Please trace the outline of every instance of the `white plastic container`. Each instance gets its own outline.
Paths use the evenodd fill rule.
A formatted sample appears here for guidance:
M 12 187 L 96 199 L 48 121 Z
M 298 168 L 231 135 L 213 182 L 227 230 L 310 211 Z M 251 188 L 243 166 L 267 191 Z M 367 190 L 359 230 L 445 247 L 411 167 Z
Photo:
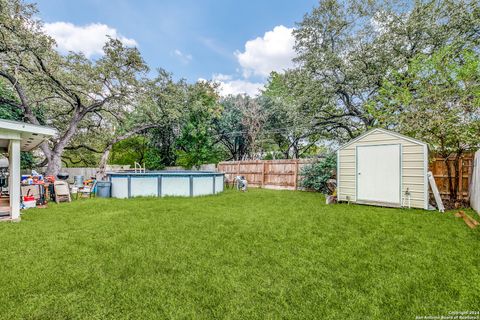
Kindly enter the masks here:
M 25 201 L 23 202 L 24 206 L 24 209 L 35 208 L 36 206 L 36 201 L 34 200 L 30 201 Z

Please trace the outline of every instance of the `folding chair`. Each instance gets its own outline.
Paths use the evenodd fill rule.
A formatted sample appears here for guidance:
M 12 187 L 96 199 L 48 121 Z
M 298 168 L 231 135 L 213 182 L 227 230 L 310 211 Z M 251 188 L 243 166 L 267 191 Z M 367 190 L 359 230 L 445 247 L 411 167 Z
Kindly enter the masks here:
M 82 187 L 78 188 L 77 197 L 76 196 L 77 200 L 79 196 L 82 197 L 87 197 L 91 198 L 93 194 L 94 196 L 95 194 L 97 181 L 95 179 L 94 182 L 91 184 L 86 185 Z
M 71 197 L 68 183 L 65 181 L 59 180 L 61 181 L 55 181 L 54 183 L 55 199 L 56 203 L 63 202 L 71 202 Z

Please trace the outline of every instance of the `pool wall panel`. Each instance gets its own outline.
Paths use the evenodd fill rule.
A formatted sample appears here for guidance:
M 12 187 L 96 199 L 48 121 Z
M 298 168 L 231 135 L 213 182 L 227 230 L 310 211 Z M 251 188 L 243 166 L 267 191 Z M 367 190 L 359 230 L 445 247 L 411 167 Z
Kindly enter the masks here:
M 162 187 L 162 196 L 190 196 L 190 177 L 186 176 L 187 177 L 177 177 L 163 176 Z
M 157 196 L 158 182 L 158 178 L 156 177 L 131 177 L 131 192 L 130 196 L 132 197 L 143 196 Z
M 128 198 L 128 178 L 120 177 L 113 177 L 111 178 L 112 184 L 111 193 L 112 197 L 117 198 Z
M 213 192 L 213 177 L 193 177 L 193 196 L 207 195 L 211 195 Z
M 215 176 L 215 193 L 219 193 L 224 191 L 224 177 L 222 176 Z

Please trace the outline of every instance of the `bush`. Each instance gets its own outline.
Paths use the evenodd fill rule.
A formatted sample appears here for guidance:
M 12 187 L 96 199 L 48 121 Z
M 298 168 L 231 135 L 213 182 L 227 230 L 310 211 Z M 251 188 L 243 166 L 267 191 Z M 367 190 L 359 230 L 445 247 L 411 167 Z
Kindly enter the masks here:
M 308 189 L 312 189 L 323 193 L 328 194 L 329 190 L 327 186 L 327 181 L 333 178 L 335 173 L 337 163 L 336 154 L 332 153 L 333 154 L 329 154 L 324 158 L 303 168 L 302 171 L 303 178 L 301 182 L 301 186 Z

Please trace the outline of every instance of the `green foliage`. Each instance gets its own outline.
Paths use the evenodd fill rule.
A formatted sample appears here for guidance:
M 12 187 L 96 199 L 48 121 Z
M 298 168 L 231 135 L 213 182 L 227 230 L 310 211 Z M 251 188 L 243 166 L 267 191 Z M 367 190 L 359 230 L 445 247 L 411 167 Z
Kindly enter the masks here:
M 316 116 L 310 113 L 313 109 L 306 108 L 303 101 L 299 96 L 299 92 L 301 81 L 299 81 L 298 74 L 294 71 L 288 71 L 283 74 L 272 72 L 265 87 L 262 98 L 260 101 L 266 118 L 263 135 L 267 139 L 273 142 L 277 149 L 283 153 L 282 158 L 301 158 L 306 153 L 322 138 L 326 137 L 325 133 L 319 134 L 324 130 L 316 125 L 315 121 L 311 120 Z
M 268 154 L 267 152 L 263 158 L 263 160 L 271 160 L 280 159 L 284 159 L 285 155 L 285 154 L 279 151 L 269 151 Z
M 302 173 L 303 179 L 302 177 L 301 186 L 308 189 L 312 189 L 321 192 L 325 194 L 329 193 L 327 186 L 327 181 L 333 178 L 337 165 L 337 159 L 336 154 L 330 153 L 323 158 L 314 163 L 308 165 L 303 168 Z
M 341 204 L 326 205 L 323 196 L 316 193 L 292 191 L 279 191 L 251 188 L 245 193 L 230 191 L 213 196 L 190 198 L 85 199 L 61 204 L 49 203 L 48 209 L 30 209 L 23 212 L 21 224 L 0 223 L 0 268 L 0 314 L 3 319 L 174 319 L 344 319 L 358 320 L 375 319 L 401 320 L 414 319 L 420 315 L 447 315 L 453 310 L 478 310 L 480 279 L 479 267 L 480 231 L 468 229 L 463 221 L 447 213 Z
M 7 85 L 5 81 L 0 77 L 0 119 L 16 120 L 21 118 L 21 110 L 18 108 L 5 102 L 7 101 L 15 101 L 16 99 L 14 94 Z
M 12 120 L 17 121 L 22 121 L 23 116 L 21 110 L 8 104 L 0 102 L 0 119 Z M 34 156 L 31 152 L 21 152 L 21 169 L 30 169 L 35 167 L 36 163 Z M 0 78 L 0 100 L 3 98 L 9 100 L 15 100 L 14 95 L 7 87 Z
M 162 153 L 157 149 L 153 147 L 149 146 L 145 152 L 144 157 L 144 159 L 145 167 L 150 170 L 160 170 L 165 168 L 165 162 Z
M 188 168 L 196 167 L 206 163 L 217 163 L 220 159 L 221 151 L 216 143 L 215 132 L 212 128 L 215 120 L 221 115 L 221 106 L 218 102 L 218 98 L 214 90 L 209 83 L 199 82 L 189 88 L 188 97 L 188 114 L 180 135 L 176 142 L 177 152 L 177 157 L 176 164 Z
M 151 81 L 147 82 L 146 93 L 136 111 L 139 117 L 138 123 L 152 122 L 157 126 L 147 131 L 146 136 L 149 141 L 149 147 L 146 154 L 146 160 L 147 166 L 155 169 L 159 169 L 165 166 L 172 166 L 176 164 L 177 155 L 175 147 L 178 136 L 189 114 L 188 90 L 190 85 L 183 80 L 178 81 L 174 81 L 171 74 L 163 70 L 159 70 L 157 77 Z M 145 117 L 150 115 L 150 119 Z
M 148 142 L 145 137 L 140 136 L 136 136 L 119 142 L 114 145 L 111 152 L 109 161 L 111 164 L 126 165 L 130 165 L 133 167 L 135 161 L 143 165 L 146 153 L 148 149 Z
M 22 113 L 20 109 L 16 107 L 6 103 L 2 102 L 1 100 L 15 101 L 15 95 L 8 87 L 5 83 L 3 79 L 0 78 L 0 119 L 14 120 L 18 121 L 22 119 Z
M 33 152 L 21 152 L 21 169 L 32 169 L 36 167 L 37 163 L 32 153 Z
M 139 135 L 118 142 L 113 145 L 109 160 L 109 164 L 126 165 L 130 165 L 133 169 L 134 162 L 140 163 L 142 166 L 145 165 L 146 169 L 153 170 L 159 170 L 165 168 L 165 164 L 161 151 L 154 146 L 148 135 Z
M 245 133 L 247 132 L 248 128 L 244 121 L 245 115 L 242 108 L 240 108 L 240 100 L 243 98 L 239 95 L 235 96 L 230 95 L 230 96 L 223 98 L 220 102 L 222 106 L 221 116 L 214 120 L 215 128 L 218 139 L 228 155 L 225 160 L 241 160 L 248 156 L 250 149 L 249 141 Z
M 314 111 L 312 119 L 328 132 L 335 132 L 333 138 L 340 141 L 354 137 L 377 124 L 377 118 L 369 111 L 377 106 L 371 101 L 378 95 L 384 80 L 394 71 L 407 70 L 409 63 L 416 55 L 423 54 L 429 56 L 448 44 L 457 43 L 464 47 L 474 46 L 478 55 L 480 15 L 480 3 L 476 1 L 460 0 L 420 1 L 406 2 L 391 0 L 387 1 L 367 0 L 321 0 L 316 8 L 307 14 L 294 31 L 296 42 L 297 60 L 300 65 L 297 69 L 301 75 L 296 82 L 295 90 L 303 106 Z
M 479 145 L 478 135 L 480 134 L 480 60 L 478 54 L 472 49 L 459 49 L 454 46 L 447 46 L 430 55 L 421 54 L 412 59 L 407 72 L 392 72 L 392 76 L 384 82 L 378 101 L 382 107 L 375 114 L 381 124 L 393 126 L 398 130 L 410 136 L 429 142 L 431 149 L 444 156 L 460 152 L 476 150 Z

